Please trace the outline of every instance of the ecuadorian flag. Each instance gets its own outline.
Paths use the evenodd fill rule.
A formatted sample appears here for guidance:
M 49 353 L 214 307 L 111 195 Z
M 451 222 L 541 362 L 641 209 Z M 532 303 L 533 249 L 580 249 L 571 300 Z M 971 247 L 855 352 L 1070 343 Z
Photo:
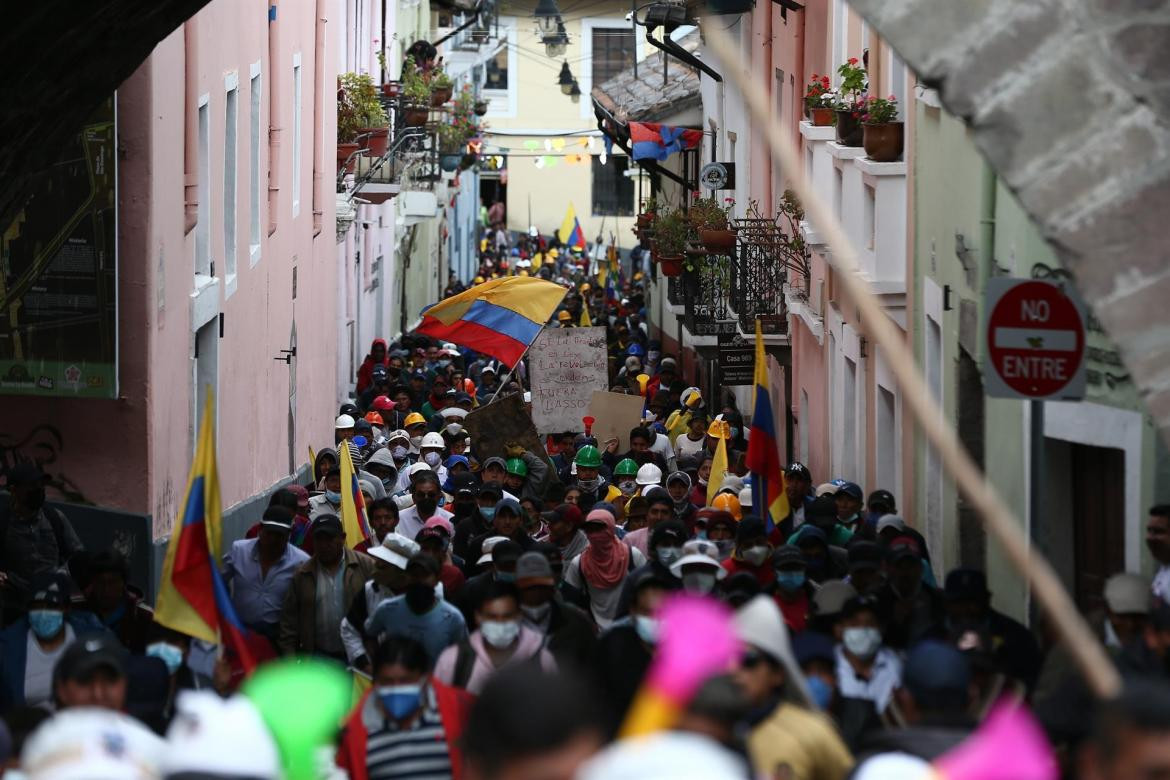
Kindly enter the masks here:
M 342 491 L 341 504 L 341 517 L 347 544 L 351 549 L 364 541 L 372 543 L 373 537 L 368 521 L 364 498 L 362 494 L 350 452 L 350 448 L 344 445 L 338 447 L 340 462 Z
M 275 656 L 274 650 L 266 639 L 248 630 L 238 618 L 217 564 L 222 532 L 221 506 L 216 465 L 212 392 L 208 389 L 196 453 L 190 472 L 186 496 L 181 514 L 169 540 L 154 620 L 161 624 L 194 637 L 213 643 L 222 643 L 247 674 L 258 664 Z
M 571 248 L 575 248 L 583 250 L 586 248 L 586 242 L 583 231 L 575 214 L 574 206 L 570 203 L 561 227 L 558 232 L 558 237 L 562 243 Z
M 514 366 L 537 336 L 566 294 L 566 290 L 559 285 L 534 277 L 506 277 L 488 281 L 424 309 L 422 323 L 417 327 L 416 332 L 464 346 Z
M 784 474 L 779 458 L 776 431 L 769 395 L 765 353 L 760 322 L 757 318 L 754 377 L 754 401 L 746 461 L 747 467 L 752 474 L 752 507 L 764 520 L 768 533 L 788 515 L 790 510 L 784 486 Z

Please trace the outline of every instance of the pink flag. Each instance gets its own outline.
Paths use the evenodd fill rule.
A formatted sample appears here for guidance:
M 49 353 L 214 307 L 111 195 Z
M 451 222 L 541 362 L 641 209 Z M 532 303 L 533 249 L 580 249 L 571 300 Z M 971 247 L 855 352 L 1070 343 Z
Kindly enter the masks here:
M 997 704 L 989 716 L 973 735 L 957 747 L 936 760 L 934 764 L 940 775 L 947 780 L 1058 780 L 1058 768 L 1050 746 L 1041 728 L 1027 708 L 1011 700 L 1004 700 Z

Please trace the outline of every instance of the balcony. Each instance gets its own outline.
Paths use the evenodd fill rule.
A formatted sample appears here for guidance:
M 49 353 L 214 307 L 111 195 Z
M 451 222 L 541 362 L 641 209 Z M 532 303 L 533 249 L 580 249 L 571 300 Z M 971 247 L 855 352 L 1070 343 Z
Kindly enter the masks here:
M 693 270 L 687 270 L 680 276 L 684 303 L 684 326 L 695 337 L 707 336 L 713 337 L 730 328 L 725 324 L 730 318 L 729 294 L 730 290 L 729 278 L 732 259 L 726 255 L 708 255 L 699 248 L 688 252 L 688 262 Z
M 754 333 L 756 319 L 760 319 L 762 332 L 767 335 L 781 335 L 787 332 L 787 321 L 783 293 L 787 275 L 786 257 L 790 252 L 788 238 L 775 221 L 764 218 L 748 218 L 733 221 L 737 237 L 735 256 L 731 258 L 730 275 L 730 304 L 739 320 L 741 330 L 746 333 Z

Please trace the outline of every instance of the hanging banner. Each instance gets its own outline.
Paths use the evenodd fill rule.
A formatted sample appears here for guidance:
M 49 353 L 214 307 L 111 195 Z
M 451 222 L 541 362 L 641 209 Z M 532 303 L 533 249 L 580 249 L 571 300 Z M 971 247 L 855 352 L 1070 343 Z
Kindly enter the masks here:
M 582 418 L 587 414 L 590 399 L 594 391 L 605 391 L 608 385 L 608 361 L 605 329 L 601 327 L 545 328 L 529 350 L 529 368 L 532 397 L 532 419 L 541 435 L 583 430 Z

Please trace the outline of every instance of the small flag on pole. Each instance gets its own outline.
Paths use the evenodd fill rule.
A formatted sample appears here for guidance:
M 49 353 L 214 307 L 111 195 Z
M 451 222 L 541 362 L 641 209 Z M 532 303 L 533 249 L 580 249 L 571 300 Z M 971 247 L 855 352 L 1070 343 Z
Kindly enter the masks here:
M 754 373 L 754 401 L 748 447 L 745 462 L 752 475 L 752 495 L 753 507 L 765 507 L 766 511 L 761 511 L 765 521 L 766 529 L 769 533 L 791 512 L 784 486 L 784 475 L 779 456 L 776 433 L 769 394 L 765 353 L 760 322 L 757 318 L 756 325 L 755 366 Z
M 350 452 L 350 448 L 344 445 L 338 447 L 341 475 L 341 520 L 348 546 L 354 548 L 363 541 L 372 543 L 373 536 L 368 523 L 365 505 Z
M 558 232 L 558 237 L 562 243 L 568 247 L 584 250 L 586 246 L 586 242 L 583 231 L 577 218 L 572 203 L 570 203 L 561 227 Z

